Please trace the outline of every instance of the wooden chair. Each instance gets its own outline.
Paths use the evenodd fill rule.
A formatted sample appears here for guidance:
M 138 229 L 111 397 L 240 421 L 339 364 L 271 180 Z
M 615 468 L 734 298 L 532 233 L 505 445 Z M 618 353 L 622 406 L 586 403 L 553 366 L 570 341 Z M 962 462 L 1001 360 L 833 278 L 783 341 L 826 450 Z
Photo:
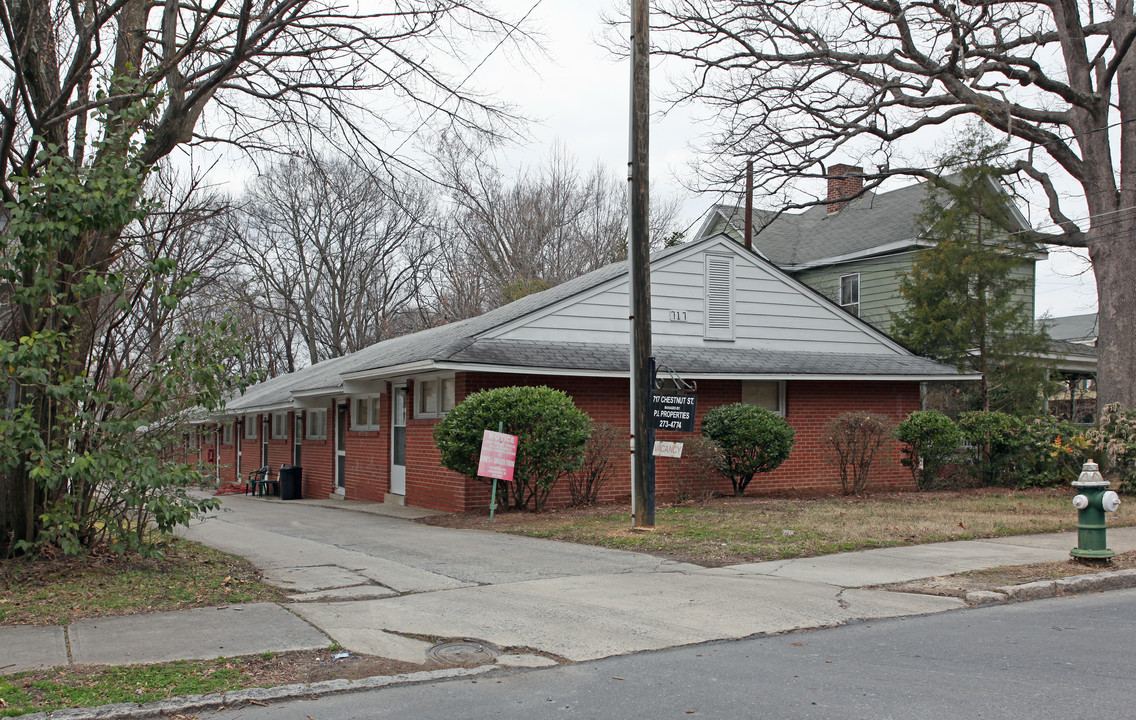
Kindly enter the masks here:
M 245 495 L 251 494 L 257 495 L 258 491 L 262 492 L 262 486 L 266 481 L 269 469 L 268 465 L 263 467 L 249 472 L 246 479 L 245 486 Z

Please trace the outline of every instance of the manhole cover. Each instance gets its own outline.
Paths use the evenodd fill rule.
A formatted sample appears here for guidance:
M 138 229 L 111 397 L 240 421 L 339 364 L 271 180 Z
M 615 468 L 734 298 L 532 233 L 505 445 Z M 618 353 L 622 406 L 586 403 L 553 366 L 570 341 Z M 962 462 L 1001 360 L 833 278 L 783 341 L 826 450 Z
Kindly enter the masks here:
M 491 645 L 477 640 L 463 639 L 464 640 L 440 643 L 433 646 L 427 650 L 427 657 L 442 664 L 455 665 L 476 665 L 489 662 L 499 656 L 500 652 Z

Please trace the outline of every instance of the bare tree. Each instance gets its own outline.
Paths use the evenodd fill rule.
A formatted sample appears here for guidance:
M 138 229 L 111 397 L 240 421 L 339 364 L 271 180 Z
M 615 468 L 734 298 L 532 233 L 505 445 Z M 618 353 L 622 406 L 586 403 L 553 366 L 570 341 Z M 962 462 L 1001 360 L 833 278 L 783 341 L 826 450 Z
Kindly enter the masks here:
M 47 504 L 73 498 L 61 469 L 49 498 L 35 470 L 43 446 L 62 457 L 83 449 L 71 439 L 91 428 L 91 414 L 56 413 L 47 385 L 62 377 L 73 388 L 93 378 L 120 378 L 122 362 L 155 351 L 141 330 L 129 339 L 137 353 L 116 346 L 135 320 L 134 307 L 173 300 L 137 292 L 148 283 L 162 285 L 167 272 L 150 273 L 123 304 L 118 272 L 134 246 L 123 230 L 137 218 L 146 174 L 179 146 L 198 143 L 279 150 L 288 134 L 332 136 L 363 153 L 383 156 L 382 139 L 410 136 L 431 120 L 467 131 L 508 132 L 514 119 L 506 110 L 462 89 L 462 82 L 442 71 L 433 59 L 461 57 L 466 48 L 518 38 L 515 24 L 494 14 L 481 0 L 403 0 L 339 4 L 329 0 L 217 0 L 204 4 L 134 0 L 0 0 L 0 191 L 6 204 L 21 208 L 21 236 L 5 237 L 0 270 L 9 286 L 10 309 L 1 314 L 0 338 L 61 337 L 62 357 L 52 358 L 37 382 L 12 387 L 5 412 L 16 410 L 39 437 L 21 439 L 17 450 L 7 451 L 0 477 L 0 552 L 44 536 Z M 23 211 L 58 215 L 66 220 L 35 224 Z M 175 391 L 156 377 L 161 398 Z M 134 410 L 147 404 L 145 396 L 127 401 Z M 69 203 L 53 203 L 49 196 L 58 190 Z M 45 284 L 52 288 L 51 301 L 41 301 Z M 109 277 L 114 289 L 94 290 Z M 113 416 L 115 408 L 108 405 L 97 417 Z M 161 322 L 160 309 L 148 322 Z
M 219 256 L 225 244 L 223 219 L 230 210 L 227 198 L 206 184 L 202 173 L 195 172 L 187 176 L 163 165 L 150 178 L 146 198 L 152 207 L 139 222 L 126 228 L 120 241 L 122 250 L 113 268 L 128 276 L 144 276 L 148 268 L 161 264 L 169 266 L 168 280 L 160 285 L 139 284 L 130 288 L 132 312 L 123 316 L 118 308 L 107 307 L 106 321 L 115 326 L 103 334 L 103 348 L 112 364 L 131 375 L 141 363 L 154 363 L 164 354 L 171 338 L 193 328 L 185 314 L 200 296 L 209 293 L 228 269 Z M 105 360 L 94 354 L 91 359 L 92 370 L 103 364 Z M 175 296 L 187 302 L 177 304 L 167 300 L 167 296 Z
M 448 286 L 440 296 L 458 300 L 463 309 L 449 314 L 449 319 L 484 311 L 536 291 L 542 290 L 626 257 L 627 231 L 626 182 L 599 163 L 584 173 L 563 145 L 555 146 L 541 165 L 522 170 L 510 181 L 494 161 L 493 148 L 452 137 L 440 144 L 438 155 L 441 181 L 450 188 L 452 243 L 443 256 L 455 259 L 442 268 Z M 678 207 L 676 199 L 659 197 L 652 207 L 652 244 L 660 248 L 674 225 Z M 467 300 L 478 297 L 486 306 L 472 308 Z
M 732 0 L 656 0 L 653 38 L 661 44 L 656 51 L 687 63 L 675 99 L 703 102 L 716 113 L 720 131 L 710 141 L 703 179 L 708 186 L 736 183 L 748 158 L 755 162 L 759 189 L 774 197 L 788 197 L 798 180 L 824 177 L 826 163 L 856 161 L 866 166 L 864 193 L 888 177 L 904 174 L 942 181 L 939 169 L 922 162 L 900 161 L 900 147 L 927 142 L 969 118 L 989 125 L 1012 141 L 1013 158 L 1006 175 L 1047 199 L 1049 215 L 1059 230 L 1045 239 L 1052 244 L 1088 247 L 1097 281 L 1100 325 L 1098 402 L 1136 406 L 1136 287 L 1130 275 L 1136 260 L 1136 97 L 1131 80 L 1136 64 L 1132 49 L 1136 26 L 1132 2 L 916 2 L 865 0 L 787 0 L 779 3 Z M 824 202 L 817 199 L 784 203 L 788 207 Z M 1074 184 L 1080 192 L 1064 194 L 1066 184 Z M 1088 217 L 1077 218 L 1082 202 Z
M 231 228 L 237 251 L 234 261 L 248 268 L 252 284 L 258 288 L 254 302 L 259 311 L 273 315 L 299 336 L 310 363 L 350 353 L 404 331 L 402 317 L 416 302 L 434 250 L 434 235 L 426 228 L 433 211 L 423 186 L 405 178 L 391 183 L 386 174 L 343 159 L 329 159 L 312 155 L 304 159 L 292 159 L 273 166 L 250 187 Z

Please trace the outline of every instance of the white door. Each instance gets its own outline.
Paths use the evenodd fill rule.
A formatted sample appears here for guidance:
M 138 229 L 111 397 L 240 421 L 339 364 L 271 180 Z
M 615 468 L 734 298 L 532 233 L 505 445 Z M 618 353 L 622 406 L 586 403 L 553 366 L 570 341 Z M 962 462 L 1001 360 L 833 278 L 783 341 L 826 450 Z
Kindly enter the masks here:
M 335 445 L 336 453 L 336 473 L 335 494 L 345 494 L 346 450 L 345 446 L 347 417 L 347 404 L 336 404 L 336 420 L 335 435 L 336 441 Z
M 393 385 L 392 420 L 392 445 L 391 484 L 390 493 L 400 495 L 406 495 L 406 428 L 408 393 L 406 384 Z
M 301 455 L 303 432 L 303 423 L 300 411 L 296 411 L 294 425 L 294 435 L 293 466 L 301 466 Z

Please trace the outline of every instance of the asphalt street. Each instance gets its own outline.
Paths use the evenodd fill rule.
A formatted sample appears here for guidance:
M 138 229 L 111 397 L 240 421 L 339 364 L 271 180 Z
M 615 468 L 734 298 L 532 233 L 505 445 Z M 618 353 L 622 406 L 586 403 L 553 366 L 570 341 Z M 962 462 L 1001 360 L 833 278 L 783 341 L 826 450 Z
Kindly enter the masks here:
M 808 718 L 812 720 L 984 718 L 1132 718 L 1136 701 L 1131 649 L 1136 643 L 1136 589 L 1020 603 L 984 606 L 949 613 L 859 622 L 842 627 L 710 643 L 574 664 L 550 669 L 504 672 L 485 676 L 242 708 L 200 715 L 211 720 L 346 720 L 352 718 L 526 718 Z

